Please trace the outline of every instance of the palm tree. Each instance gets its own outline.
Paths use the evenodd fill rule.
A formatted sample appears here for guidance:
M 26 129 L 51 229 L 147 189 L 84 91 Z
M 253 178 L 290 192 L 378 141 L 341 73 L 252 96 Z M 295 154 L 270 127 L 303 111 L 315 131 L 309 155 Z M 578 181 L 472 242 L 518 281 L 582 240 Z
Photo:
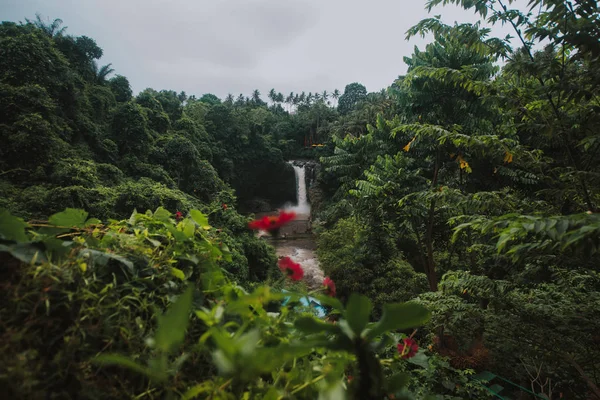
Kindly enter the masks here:
M 341 94 L 340 93 L 338 89 L 335 89 L 332 94 L 333 99 L 336 101 L 336 105 L 337 105 L 337 101 L 339 98 Z
M 308 105 L 310 105 L 313 99 L 313 95 L 312 92 L 309 92 L 309 93 L 307 97 L 307 101 Z
M 304 91 L 300 94 L 299 98 L 299 102 L 301 103 L 305 103 L 306 99 L 306 93 Z
M 55 19 L 51 22 L 47 20 L 48 22 L 43 21 L 40 14 L 36 12 L 36 21 L 31 21 L 26 19 L 27 22 L 33 24 L 40 29 L 47 35 L 50 37 L 60 36 L 63 35 L 67 28 L 68 27 L 60 27 L 64 22 L 60 19 Z
M 107 76 L 114 72 L 114 68 L 111 68 L 112 64 L 108 64 L 98 68 L 98 64 L 95 60 L 92 65 L 94 75 L 94 79 L 96 83 L 101 85 L 105 83 L 106 81 Z
M 277 93 L 273 87 L 269 92 L 268 96 L 270 100 L 274 103 L 277 101 Z
M 233 104 L 234 100 L 234 96 L 230 93 L 226 96 L 225 101 L 225 103 L 230 104 L 230 105 Z
M 280 91 L 277 95 L 277 102 L 280 103 L 284 103 L 285 99 L 283 94 Z
M 315 93 L 314 96 L 315 102 L 319 102 L 319 101 L 321 98 L 319 93 Z
M 181 91 L 177 96 L 180 102 L 183 103 L 189 98 L 185 92 L 186 91 Z
M 255 89 L 252 94 L 252 102 L 253 102 L 258 105 L 262 104 L 263 102 L 261 98 L 260 97 L 261 94 L 258 89 Z
M 322 98 L 325 102 L 327 101 L 329 97 L 329 92 L 328 94 L 327 90 L 324 90 L 322 94 Z
M 245 99 L 243 94 L 239 94 L 239 95 L 236 100 L 235 103 L 236 106 L 240 106 L 244 105 Z

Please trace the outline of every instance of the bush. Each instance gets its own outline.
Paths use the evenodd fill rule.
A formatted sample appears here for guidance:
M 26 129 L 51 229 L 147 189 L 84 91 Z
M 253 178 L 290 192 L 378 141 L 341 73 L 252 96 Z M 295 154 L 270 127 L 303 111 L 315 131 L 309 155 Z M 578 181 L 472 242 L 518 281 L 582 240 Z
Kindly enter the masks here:
M 339 220 L 332 229 L 319 234 L 317 254 L 322 268 L 336 283 L 338 293 L 341 298 L 347 298 L 351 293 L 356 292 L 369 296 L 375 306 L 376 314 L 383 304 L 389 302 L 406 301 L 427 290 L 426 278 L 424 274 L 418 273 L 406 262 L 398 258 L 386 259 L 384 248 L 390 245 L 371 232 L 371 228 L 361 224 L 357 218 L 351 217 Z
M 60 186 L 74 186 L 93 187 L 97 185 L 99 181 L 98 173 L 96 165 L 93 161 L 79 159 L 65 158 L 56 163 L 52 166 L 53 171 L 50 177 L 54 183 Z
M 135 213 L 125 220 L 103 224 L 82 210 L 69 209 L 53 215 L 43 225 L 31 226 L 0 209 L 0 261 L 3 265 L 0 274 L 4 296 L 0 297 L 0 362 L 4 367 L 0 383 L 9 398 L 45 399 L 49 397 L 87 399 L 147 397 L 154 399 L 176 397 L 192 398 L 208 391 L 213 398 L 227 399 L 290 396 L 297 399 L 307 399 L 348 393 L 351 398 L 382 398 L 390 393 L 398 395 L 411 380 L 407 374 L 391 376 L 393 372 L 411 371 L 395 349 L 400 336 L 390 331 L 417 326 L 428 320 L 428 311 L 418 305 L 392 304 L 386 317 L 376 324 L 367 327 L 371 309 L 370 301 L 365 296 L 353 295 L 345 309 L 337 299 L 312 294 L 344 316 L 338 325 L 327 323 L 312 316 L 311 309 L 298 306 L 296 301 L 282 306 L 283 296 L 305 297 L 307 293 L 282 293 L 267 286 L 257 286 L 251 294 L 230 280 L 222 272 L 224 262 L 234 263 L 220 230 L 207 225 L 207 214 L 191 209 L 188 218 L 176 217 L 162 207 L 153 212 Z M 419 353 L 419 363 L 429 363 L 429 357 L 422 349 Z M 265 248 L 264 242 L 254 241 L 254 249 Z M 359 377 L 350 384 L 349 374 Z M 460 393 L 446 388 L 446 393 Z

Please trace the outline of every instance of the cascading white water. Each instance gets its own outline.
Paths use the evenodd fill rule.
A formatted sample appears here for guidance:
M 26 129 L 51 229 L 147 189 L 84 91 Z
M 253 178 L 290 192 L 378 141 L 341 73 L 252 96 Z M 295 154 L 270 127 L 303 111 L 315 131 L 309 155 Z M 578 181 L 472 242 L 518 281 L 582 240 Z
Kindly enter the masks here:
M 307 191 L 305 175 L 305 165 L 296 165 L 292 164 L 295 172 L 296 182 L 297 204 L 291 209 L 299 214 L 310 214 L 310 206 L 307 199 Z
M 296 220 L 290 225 L 295 224 L 292 228 L 281 228 L 284 233 L 284 237 L 274 241 L 278 256 L 283 257 L 288 256 L 301 265 L 304 271 L 304 280 L 310 290 L 319 289 L 322 285 L 324 276 L 315 253 L 316 246 L 310 232 L 310 228 L 311 224 L 310 215 L 311 208 L 307 196 L 306 171 L 305 165 L 300 162 L 294 161 L 289 161 L 295 170 L 297 203 L 296 205 L 286 204 L 283 208 L 290 211 L 294 211 L 298 214 Z

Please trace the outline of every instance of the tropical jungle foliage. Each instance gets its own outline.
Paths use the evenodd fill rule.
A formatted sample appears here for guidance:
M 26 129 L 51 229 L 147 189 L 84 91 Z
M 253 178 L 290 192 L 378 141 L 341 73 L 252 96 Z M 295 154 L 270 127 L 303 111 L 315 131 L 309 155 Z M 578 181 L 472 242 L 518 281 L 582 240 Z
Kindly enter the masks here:
M 9 398 L 98 399 L 103 398 L 320 399 L 482 399 L 498 394 L 513 398 L 600 399 L 600 174 L 600 29 L 600 11 L 596 1 L 530 0 L 527 11 L 517 10 L 511 0 L 427 0 L 426 8 L 453 3 L 477 13 L 481 23 L 445 25 L 439 15 L 422 21 L 407 32 L 407 37 L 431 35 L 434 42 L 404 58 L 409 71 L 381 92 L 369 92 L 361 83 L 349 83 L 343 91 L 281 94 L 273 88 L 264 102 L 258 89 L 249 96 L 192 95 L 148 88 L 135 96 L 126 77 L 115 74 L 111 64 L 99 66 L 103 51 L 91 37 L 69 35 L 60 20 L 0 24 L 0 339 L 0 386 Z M 286 161 L 295 158 L 320 159 L 316 183 L 310 189 L 321 266 L 327 276 L 319 288 L 305 286 L 302 266 L 288 259 L 277 260 L 273 248 L 250 229 L 264 229 L 275 235 L 294 215 L 283 213 L 253 221 L 238 212 L 269 211 L 295 199 L 294 171 Z M 511 25 L 514 35 L 497 39 L 483 23 Z M 504 389 L 473 378 L 485 370 L 502 377 Z M 319 300 L 329 314 L 321 319 L 307 299 Z
M 365 131 L 346 129 L 333 135 L 334 154 L 321 159 L 325 167 L 320 183 L 330 196 L 329 206 L 321 209 L 320 259 L 324 270 L 336 281 L 342 301 L 353 292 L 367 293 L 377 306 L 414 296 L 434 314 L 423 332 L 437 353 L 449 357 L 452 367 L 489 370 L 546 398 L 600 398 L 599 326 L 600 295 L 598 213 L 600 203 L 599 112 L 600 13 L 596 1 L 529 1 L 529 13 L 513 8 L 512 1 L 429 0 L 426 7 L 453 3 L 472 10 L 489 24 L 506 24 L 514 28 L 513 37 L 495 38 L 480 23 L 447 25 L 438 17 L 423 20 L 407 32 L 407 36 L 433 34 L 434 42 L 404 58 L 409 70 L 387 89 L 388 104 L 367 122 Z M 343 118 L 362 118 L 360 111 L 354 109 Z

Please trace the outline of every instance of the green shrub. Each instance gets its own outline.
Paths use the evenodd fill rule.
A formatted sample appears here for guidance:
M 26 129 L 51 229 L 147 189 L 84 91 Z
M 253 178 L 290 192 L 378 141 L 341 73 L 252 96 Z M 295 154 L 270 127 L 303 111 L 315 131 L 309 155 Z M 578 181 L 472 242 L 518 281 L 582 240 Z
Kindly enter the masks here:
M 406 301 L 427 290 L 426 278 L 424 274 L 415 272 L 413 268 L 405 261 L 396 257 L 386 261 L 385 252 L 389 245 L 368 227 L 360 223 L 357 218 L 351 217 L 338 221 L 333 228 L 318 235 L 318 248 L 317 252 L 321 266 L 325 274 L 330 276 L 336 283 L 340 298 L 347 298 L 351 293 L 356 292 L 367 295 L 372 300 L 377 312 L 383 304 L 390 302 Z
M 96 164 L 92 161 L 79 159 L 65 158 L 56 163 L 52 166 L 53 171 L 50 177 L 54 183 L 60 186 L 72 186 L 95 187 L 99 182 L 98 172 Z
M 52 215 L 46 223 L 30 225 L 0 209 L 0 259 L 3 265 L 0 275 L 4 296 L 0 297 L 0 363 L 4 366 L 0 384 L 9 398 L 45 399 L 49 397 L 87 399 L 146 397 L 155 399 L 173 397 L 192 398 L 203 393 L 219 399 L 280 397 L 289 395 L 297 399 L 348 395 L 354 398 L 381 398 L 390 393 L 397 395 L 411 382 L 410 369 L 399 357 L 395 346 L 401 337 L 391 331 L 412 328 L 428 321 L 428 310 L 413 304 L 389 304 L 383 318 L 375 324 L 368 324 L 372 308 L 369 298 L 352 294 L 345 308 L 337 299 L 312 294 L 341 315 L 340 324 L 330 324 L 314 317 L 309 309 L 298 306 L 296 300 L 307 295 L 299 292 L 282 293 L 267 286 L 257 286 L 251 294 L 227 278 L 222 269 L 225 263 L 235 263 L 225 242 L 234 239 L 223 236 L 223 232 L 208 225 L 208 216 L 197 210 L 189 210 L 189 217 L 176 217 L 161 207 L 154 212 L 135 213 L 125 220 L 103 224 L 82 210 L 70 209 Z M 429 356 L 421 349 L 418 364 L 429 364 Z M 293 298 L 289 305 L 282 305 L 285 296 Z M 350 373 L 358 378 L 352 384 L 349 380 Z M 266 245 L 255 240 L 256 249 Z M 449 375 L 463 383 L 459 375 Z M 447 393 L 463 393 L 454 388 Z M 449 368 L 441 369 L 447 378 Z

